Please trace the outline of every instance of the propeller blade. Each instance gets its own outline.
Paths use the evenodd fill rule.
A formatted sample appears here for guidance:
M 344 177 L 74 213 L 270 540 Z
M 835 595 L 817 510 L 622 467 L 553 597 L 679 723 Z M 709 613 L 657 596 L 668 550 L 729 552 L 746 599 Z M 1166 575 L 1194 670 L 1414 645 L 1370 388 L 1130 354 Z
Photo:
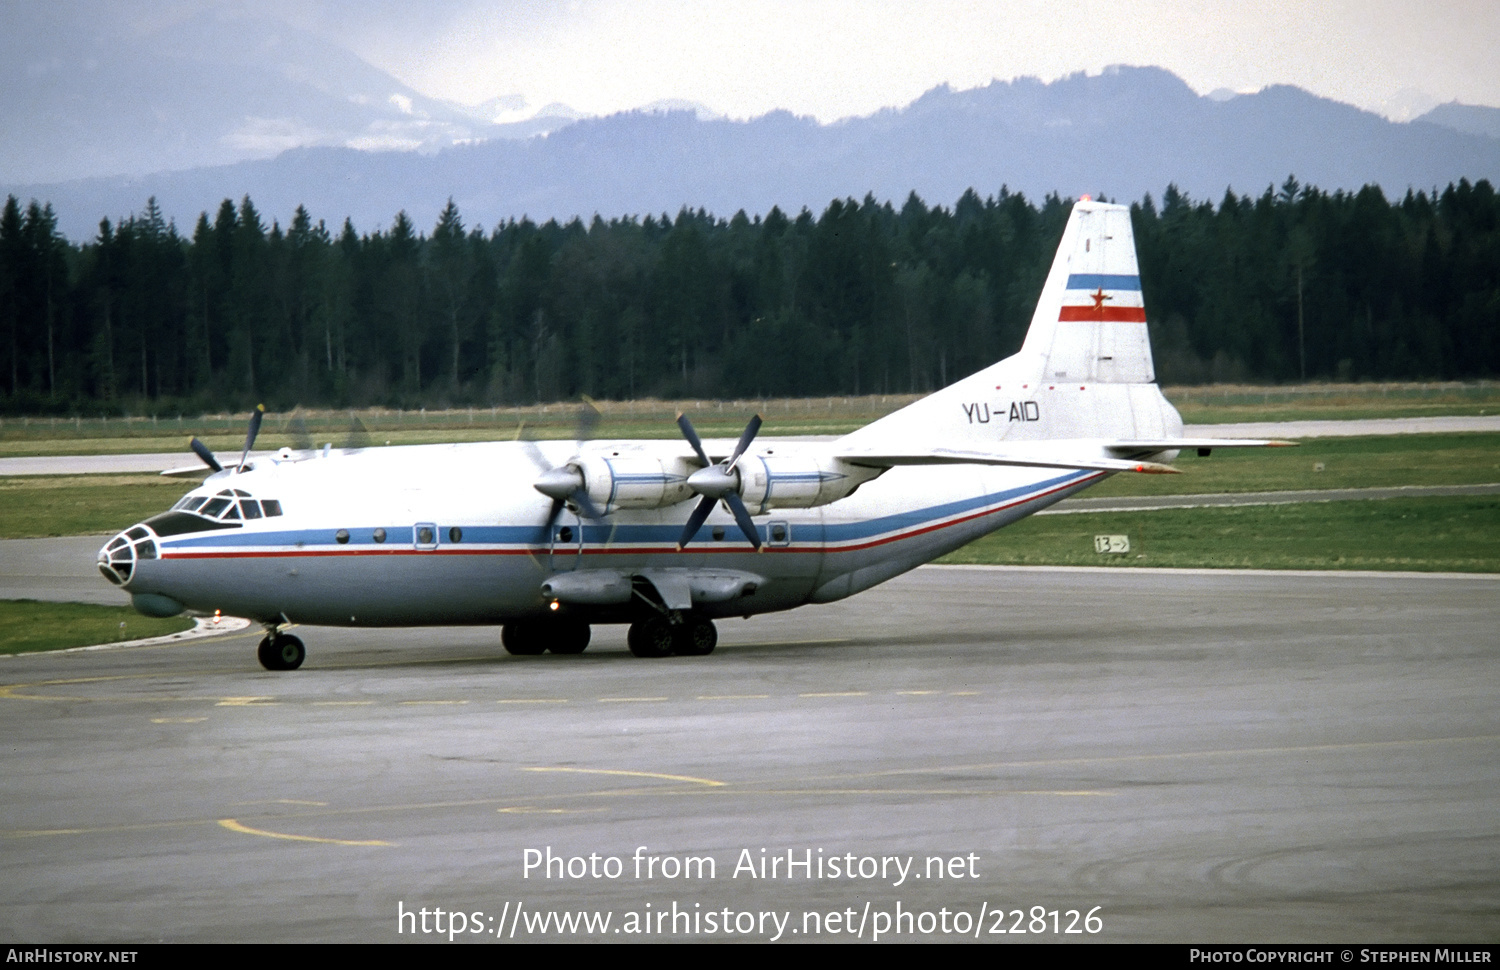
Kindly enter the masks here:
M 292 449 L 298 451 L 309 451 L 315 446 L 307 427 L 305 419 L 301 414 L 297 412 L 288 423 L 286 432 Z
M 190 441 L 190 449 L 209 467 L 216 473 L 224 471 L 223 467 L 216 459 L 212 452 L 198 438 L 194 437 Z
M 677 543 L 677 550 L 681 552 L 696 535 L 710 513 L 716 500 L 711 496 L 704 496 L 693 510 Z
M 344 449 L 350 451 L 357 451 L 369 447 L 372 442 L 367 428 L 357 416 L 353 416 L 345 438 Z
M 758 433 L 763 422 L 759 414 L 753 416 L 751 420 L 747 425 L 732 455 L 725 463 L 726 467 L 732 467 L 749 446 Z
M 754 523 L 743 501 L 737 492 L 730 492 L 725 496 L 725 500 L 729 505 L 742 532 L 748 540 L 757 551 L 762 551 L 761 543 Z
M 576 446 L 581 448 L 582 444 L 592 439 L 595 430 L 601 419 L 601 414 L 590 397 L 582 396 L 583 405 L 580 410 L 578 424 L 575 437 Z
M 264 404 L 259 404 L 252 414 L 250 420 L 243 452 L 236 472 L 243 471 L 249 453 L 259 432 L 265 409 Z
M 677 417 L 677 423 L 684 437 L 692 447 L 701 462 L 706 466 L 711 464 L 702 445 L 701 441 L 690 421 L 684 413 L 680 413 Z

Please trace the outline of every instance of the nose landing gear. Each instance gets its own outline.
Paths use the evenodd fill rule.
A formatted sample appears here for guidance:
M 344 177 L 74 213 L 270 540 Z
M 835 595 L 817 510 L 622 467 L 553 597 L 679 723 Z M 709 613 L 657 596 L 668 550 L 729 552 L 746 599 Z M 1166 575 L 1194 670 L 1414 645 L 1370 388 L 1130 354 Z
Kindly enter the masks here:
M 303 643 L 298 637 L 280 632 L 276 627 L 269 627 L 266 635 L 259 644 L 257 655 L 260 663 L 265 669 L 273 671 L 288 671 L 298 669 L 305 659 L 306 651 Z

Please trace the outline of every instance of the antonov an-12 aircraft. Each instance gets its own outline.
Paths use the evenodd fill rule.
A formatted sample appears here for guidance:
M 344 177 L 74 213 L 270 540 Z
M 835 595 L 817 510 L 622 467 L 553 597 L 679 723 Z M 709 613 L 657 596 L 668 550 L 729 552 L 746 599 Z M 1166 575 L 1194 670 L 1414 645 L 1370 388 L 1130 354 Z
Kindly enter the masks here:
M 1270 441 L 1183 438 L 1181 417 L 1156 387 L 1129 209 L 1085 200 L 1075 204 L 1020 352 L 835 441 L 806 442 L 760 437 L 757 416 L 737 441 L 701 441 L 687 417 L 678 417 L 682 440 L 474 443 L 248 455 L 261 417 L 256 411 L 240 463 L 225 466 L 196 439 L 191 443 L 212 474 L 170 509 L 118 534 L 99 551 L 97 568 L 147 615 L 218 614 L 247 617 L 266 626 L 258 658 L 268 670 L 295 670 L 305 659 L 304 644 L 282 628 L 291 625 L 392 626 L 502 624 L 502 643 L 512 654 L 579 654 L 589 643 L 591 623 L 628 623 L 628 645 L 635 656 L 705 655 L 716 646 L 715 620 L 841 600 L 905 572 L 1120 472 L 1165 473 L 1180 450 L 1271 445 Z

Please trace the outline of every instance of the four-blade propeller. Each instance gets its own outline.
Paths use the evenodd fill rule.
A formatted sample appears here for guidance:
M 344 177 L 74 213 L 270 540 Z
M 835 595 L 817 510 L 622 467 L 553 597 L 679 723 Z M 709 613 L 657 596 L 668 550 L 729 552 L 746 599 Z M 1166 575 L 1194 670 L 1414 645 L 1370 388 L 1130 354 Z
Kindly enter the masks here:
M 677 545 L 679 552 L 695 537 L 717 501 L 724 501 L 729 507 L 740 529 L 752 546 L 759 551 L 762 547 L 755 525 L 740 495 L 741 479 L 737 463 L 756 436 L 762 424 L 761 416 L 755 415 L 747 425 L 732 454 L 717 465 L 710 461 L 694 428 L 685 414 L 679 414 L 677 422 L 681 432 L 705 467 L 689 476 L 687 483 L 690 488 L 702 497 L 690 516 Z
M 532 485 L 538 491 L 554 500 L 543 531 L 544 542 L 550 542 L 554 527 L 564 508 L 570 503 L 583 518 L 598 521 L 605 517 L 588 496 L 587 483 L 581 468 L 571 460 L 559 466 L 551 465 L 533 441 L 524 438 L 532 462 L 542 469 L 542 474 Z M 585 398 L 575 438 L 575 454 L 591 438 L 600 418 L 600 412 Z

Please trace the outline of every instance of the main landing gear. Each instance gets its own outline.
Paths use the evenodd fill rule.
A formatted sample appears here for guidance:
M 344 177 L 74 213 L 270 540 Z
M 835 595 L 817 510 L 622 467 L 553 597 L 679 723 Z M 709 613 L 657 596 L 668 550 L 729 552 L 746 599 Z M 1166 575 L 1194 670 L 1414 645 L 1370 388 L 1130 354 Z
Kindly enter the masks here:
M 260 643 L 258 649 L 258 660 L 265 669 L 273 671 L 286 671 L 298 669 L 305 659 L 306 651 L 302 641 L 298 637 L 280 632 L 276 627 L 269 627 L 267 634 Z
M 703 618 L 678 614 L 652 616 L 630 625 L 627 640 L 631 653 L 637 657 L 656 658 L 670 655 L 687 656 L 704 656 L 712 653 L 717 643 L 717 632 L 713 622 Z
M 706 619 L 678 613 L 655 615 L 632 624 L 626 637 L 631 653 L 637 657 L 704 656 L 713 653 L 717 643 L 717 632 L 713 623 Z M 575 655 L 584 652 L 590 640 L 590 626 L 581 620 L 563 619 L 543 619 L 507 623 L 502 628 L 502 643 L 508 654 L 533 657 L 545 653 Z
M 576 655 L 582 653 L 590 643 L 591 632 L 588 624 L 580 620 L 549 619 L 543 620 L 522 621 L 505 624 L 502 629 L 502 643 L 508 654 L 525 656 L 539 655 L 550 650 L 554 654 Z

